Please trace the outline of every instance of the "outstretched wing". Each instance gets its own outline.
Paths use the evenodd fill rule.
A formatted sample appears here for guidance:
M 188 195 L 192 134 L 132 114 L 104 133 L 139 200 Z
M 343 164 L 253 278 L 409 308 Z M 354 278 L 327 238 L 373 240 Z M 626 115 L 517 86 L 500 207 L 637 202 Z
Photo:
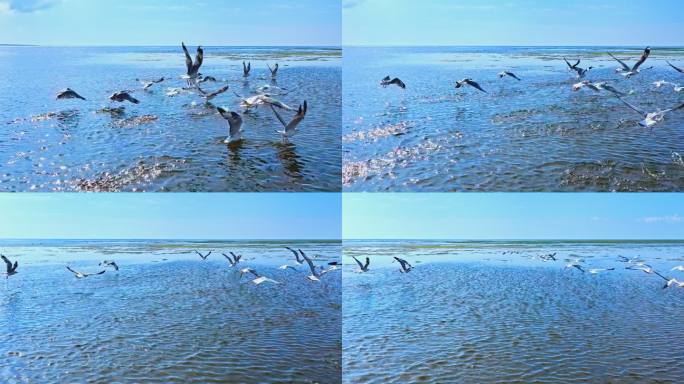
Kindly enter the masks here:
M 630 67 L 625 63 L 621 60 L 616 57 L 611 53 L 608 53 L 609 55 L 610 56 L 620 64 L 625 71 L 630 71 Z
M 363 264 L 354 256 L 352 256 L 352 257 L 358 265 L 361 270 L 365 269 L 364 268 Z
M 465 82 L 469 85 L 485 93 L 487 93 L 478 83 L 470 79 L 466 79 Z
M 646 61 L 649 56 L 651 51 L 649 47 L 647 47 L 640 58 L 631 70 L 635 71 Z
M 13 267 L 12 263 L 3 255 L 0 255 L 0 256 L 4 262 L 5 262 L 7 267 L 7 271 L 8 273 L 12 271 L 12 267 Z
M 201 66 L 203 62 L 203 50 L 201 46 L 198 46 L 194 65 L 193 66 L 193 72 L 197 72 Z
M 288 124 L 282 117 L 275 109 L 272 104 L 269 104 L 270 107 L 276 117 L 280 122 L 283 126 L 283 127 L 287 128 Z
M 304 254 L 302 252 L 302 256 L 307 263 L 311 271 L 311 273 L 313 276 L 317 276 L 317 273 L 314 265 L 310 258 L 309 258 Z
M 189 75 L 193 67 L 193 62 L 191 56 L 190 56 L 186 46 L 185 47 L 184 42 L 182 42 L 182 48 L 184 52 L 185 56 L 187 71 Z
M 638 113 L 643 116 L 647 115 L 646 114 L 646 113 L 639 109 L 622 98 L 618 96 L 618 99 L 621 101 L 630 108 Z
M 669 66 L 670 66 L 677 71 L 681 73 L 684 73 L 684 69 L 677 67 L 668 61 L 667 62 Z

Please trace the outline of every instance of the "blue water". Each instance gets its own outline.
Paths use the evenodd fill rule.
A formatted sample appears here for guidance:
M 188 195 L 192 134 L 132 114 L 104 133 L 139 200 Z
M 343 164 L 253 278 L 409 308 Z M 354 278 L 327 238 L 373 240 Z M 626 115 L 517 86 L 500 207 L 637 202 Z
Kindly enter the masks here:
M 341 272 L 331 272 L 319 283 L 309 282 L 305 269 L 282 271 L 277 266 L 295 261 L 284 245 L 302 248 L 309 256 L 317 255 L 316 264 L 323 264 L 340 258 L 340 242 L 316 241 L 297 241 L 285 243 L 278 241 L 22 241 L 0 241 L 0 252 L 19 262 L 19 273 L 0 283 L 0 383 L 89 382 L 151 383 L 226 382 L 255 383 L 332 383 L 341 382 Z M 243 254 L 242 267 L 250 267 L 282 284 L 254 286 L 247 278 L 240 280 L 237 270 L 228 268 L 228 262 L 219 254 L 230 250 Z M 102 275 L 77 280 L 64 266 L 90 272 L 99 271 L 97 264 L 104 259 L 115 260 L 120 266 L 118 273 L 111 270 Z M 193 253 L 194 249 L 214 251 L 205 262 Z
M 340 153 L 341 77 L 341 49 L 321 47 L 206 47 L 202 73 L 217 78 L 220 82 L 203 84 L 204 89 L 213 90 L 229 84 L 230 90 L 212 101 L 214 105 L 241 112 L 235 92 L 246 97 L 255 94 L 257 88 L 272 84 L 266 64 L 281 63 L 276 85 L 292 92 L 275 98 L 295 108 L 306 99 L 310 108 L 296 135 L 285 141 L 275 131 L 283 128 L 266 107 L 244 116 L 244 140 L 231 146 L 223 143 L 228 133 L 228 124 L 196 94 L 166 95 L 170 88 L 184 87 L 185 59 L 180 47 L 100 47 L 84 48 L 0 46 L 0 191 L 336 191 L 340 189 L 341 165 Z M 128 104 L 122 115 L 99 112 L 105 106 L 117 106 L 107 100 L 110 94 L 121 90 L 132 90 L 140 105 Z M 54 100 L 57 92 L 69 86 L 88 100 Z M 135 79 L 156 79 L 163 76 L 168 79 L 145 92 Z M 242 60 L 252 61 L 252 73 L 246 82 L 242 75 Z M 288 119 L 293 112 L 282 112 Z
M 620 382 L 679 382 L 684 375 L 681 359 L 684 354 L 684 345 L 680 342 L 684 327 L 681 316 L 684 310 L 684 288 L 662 289 L 664 281 L 655 275 L 628 269 L 616 256 L 639 257 L 664 274 L 684 280 L 684 273 L 670 270 L 675 266 L 684 264 L 684 242 L 572 242 L 558 241 L 530 242 L 344 241 L 343 318 L 343 383 L 399 383 L 418 382 L 499 383 L 522 382 L 553 383 Z M 592 274 L 564 268 L 568 260 L 578 259 L 585 268 L 612 268 L 616 270 Z M 371 259 L 369 272 L 359 274 L 352 256 Z M 415 268 L 407 274 L 402 274 L 392 255 L 408 260 Z M 558 261 L 544 262 L 537 256 L 554 252 Z
M 639 116 L 609 93 L 595 93 L 587 88 L 574 93 L 570 87 L 577 81 L 561 58 L 582 59 L 581 67 L 595 66 L 588 79 L 592 81 L 607 81 L 623 92 L 635 91 L 625 99 L 650 112 L 673 107 L 684 102 L 684 92 L 675 93 L 673 86 L 655 87 L 652 82 L 663 80 L 684 85 L 684 76 L 667 66 L 666 59 L 684 67 L 684 49 L 655 48 L 643 68 L 655 66 L 628 80 L 614 72 L 618 64 L 605 53 L 611 52 L 633 64 L 644 48 L 605 47 L 591 48 L 554 47 L 454 47 L 392 48 L 344 47 L 343 103 L 343 186 L 350 191 L 684 191 L 684 111 L 668 114 L 663 122 L 652 129 L 638 127 Z M 378 81 L 388 75 L 402 79 L 408 87 L 403 91 L 397 87 L 382 88 Z M 485 94 L 469 87 L 454 89 L 455 82 L 467 77 L 473 78 L 489 93 Z M 496 76 L 503 70 L 512 70 L 522 81 Z

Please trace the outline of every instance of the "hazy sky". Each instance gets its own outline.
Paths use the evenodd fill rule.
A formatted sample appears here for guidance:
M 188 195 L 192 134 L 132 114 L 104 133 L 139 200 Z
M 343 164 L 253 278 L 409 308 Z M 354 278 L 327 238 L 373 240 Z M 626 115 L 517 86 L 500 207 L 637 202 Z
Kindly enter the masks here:
M 341 202 L 339 194 L 313 193 L 252 193 L 209 194 L 187 193 L 162 193 L 140 194 L 117 193 L 77 194 L 49 193 L 43 194 L 32 193 L 8 194 L 0 194 L 0 238 L 77 238 L 109 238 L 120 239 L 147 238 L 170 239 L 339 239 L 341 234 Z
M 582 1 L 550 0 L 343 0 L 343 45 L 638 45 L 684 45 L 684 0 L 588 0 Z
M 680 194 L 668 194 L 648 193 L 641 194 L 613 193 L 594 194 L 586 193 L 519 194 L 515 193 L 453 193 L 449 194 L 345 194 L 343 198 L 343 238 L 348 239 L 684 239 L 684 197 Z
M 232 0 L 0 0 L 0 43 L 52 45 L 177 45 L 182 40 L 193 45 L 341 45 L 341 0 L 262 0 L 256 1 Z

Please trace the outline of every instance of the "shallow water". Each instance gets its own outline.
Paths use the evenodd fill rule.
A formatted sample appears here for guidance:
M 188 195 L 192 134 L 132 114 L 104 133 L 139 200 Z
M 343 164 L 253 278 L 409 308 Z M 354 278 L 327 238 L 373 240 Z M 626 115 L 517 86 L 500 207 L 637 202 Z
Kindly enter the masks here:
M 201 84 L 209 92 L 228 84 L 231 90 L 213 99 L 213 104 L 242 112 L 234 92 L 246 97 L 271 81 L 266 64 L 280 63 L 277 86 L 289 90 L 289 94 L 275 97 L 295 108 L 306 99 L 310 108 L 296 135 L 285 142 L 275 131 L 283 128 L 267 107 L 244 116 L 244 141 L 228 145 L 223 143 L 228 133 L 228 124 L 197 95 L 183 93 L 172 98 L 166 95 L 170 88 L 184 87 L 185 62 L 181 47 L 116 47 L 106 48 L 0 47 L 0 191 L 339 191 L 340 187 L 341 50 L 330 48 L 269 48 L 205 47 L 205 57 L 201 72 L 215 77 L 219 82 Z M 123 115 L 98 112 L 105 106 L 120 106 L 109 102 L 107 97 L 118 90 L 134 90 L 140 105 L 126 103 Z M 54 100 L 57 92 L 69 86 L 89 100 Z M 163 76 L 168 79 L 145 92 L 135 79 L 156 79 Z M 252 73 L 247 82 L 242 78 L 242 60 L 252 61 Z M 284 110 L 286 120 L 295 113 Z
M 319 283 L 308 282 L 305 271 L 280 271 L 276 266 L 294 259 L 281 242 L 96 242 L 2 242 L 2 253 L 20 262 L 19 273 L 0 285 L 0 382 L 60 382 L 68 378 L 74 382 L 108 383 L 112 382 L 203 383 L 233 382 L 250 383 L 271 382 L 282 383 L 341 382 L 341 273 L 330 273 Z M 233 250 L 244 255 L 243 267 L 249 266 L 283 284 L 254 286 L 246 278 L 240 283 L 237 271 L 229 269 L 219 250 Z M 289 243 L 310 255 L 321 254 L 320 263 L 339 259 L 340 244 L 336 242 L 302 242 Z M 104 259 L 115 259 L 120 265 L 120 272 L 107 271 L 104 275 L 78 279 L 65 269 L 66 264 L 85 271 L 98 271 L 97 263 Z M 215 250 L 205 262 L 193 254 L 192 249 Z
M 680 342 L 684 326 L 680 318 L 684 307 L 684 289 L 662 289 L 664 281 L 656 276 L 625 269 L 626 264 L 617 261 L 617 255 L 641 257 L 658 270 L 684 280 L 684 273 L 670 270 L 675 265 L 684 265 L 684 242 L 621 243 L 617 242 L 396 242 L 344 242 L 343 357 L 344 383 L 458 382 L 462 383 L 501 382 L 577 383 L 594 382 L 678 382 L 684 374 L 681 358 L 684 354 L 684 345 Z M 586 268 L 617 268 L 600 274 L 582 273 L 574 269 L 564 269 L 565 259 L 582 258 Z M 351 255 L 371 258 L 370 272 L 353 273 L 357 269 Z M 404 258 L 413 264 L 414 270 L 407 274 L 399 273 L 398 263 L 391 263 L 392 255 Z M 556 252 L 558 261 L 543 262 L 536 256 Z
M 343 104 L 343 189 L 352 191 L 684 191 L 684 112 L 669 113 L 663 122 L 650 129 L 637 126 L 640 116 L 609 93 L 595 93 L 587 88 L 574 93 L 570 88 L 576 81 L 561 58 L 582 58 L 581 67 L 595 66 L 588 80 L 607 81 L 623 92 L 635 91 L 625 99 L 647 111 L 670 108 L 684 102 L 684 92 L 676 93 L 671 85 L 657 89 L 652 82 L 663 80 L 684 85 L 684 76 L 668 67 L 665 59 L 684 67 L 684 49 L 654 49 L 644 67 L 656 66 L 627 81 L 613 71 L 619 65 L 604 53 L 609 51 L 633 64 L 644 48 L 502 48 L 498 47 L 476 48 L 441 47 L 405 48 L 344 47 Z M 401 78 L 407 85 L 405 92 L 394 86 L 382 88 L 378 82 L 386 75 Z M 485 94 L 470 87 L 454 89 L 455 81 L 472 77 L 489 93 Z M 499 79 L 497 73 L 509 69 L 521 78 L 520 82 L 511 78 Z

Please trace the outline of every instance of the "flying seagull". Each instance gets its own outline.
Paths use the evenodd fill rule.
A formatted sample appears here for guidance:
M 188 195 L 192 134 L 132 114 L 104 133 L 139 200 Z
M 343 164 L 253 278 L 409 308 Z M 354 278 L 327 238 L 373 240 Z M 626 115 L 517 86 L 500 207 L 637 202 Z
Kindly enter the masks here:
M 667 282 L 663 287 L 663 289 L 670 288 L 668 287 L 675 286 L 679 288 L 684 288 L 684 282 L 678 280 L 674 278 L 670 279 Z
M 276 78 L 279 67 L 278 63 L 275 63 L 275 64 L 274 68 L 271 68 L 270 65 L 267 64 L 267 66 L 271 74 L 272 79 L 274 79 Z
M 105 274 L 105 270 L 95 273 L 87 273 L 81 272 L 74 270 L 68 266 L 66 268 L 75 275 L 76 278 L 86 278 L 90 276 Z
M 160 78 L 156 80 L 146 81 L 138 79 L 135 80 L 139 82 L 143 85 L 143 90 L 147 90 L 155 84 L 157 84 L 162 82 L 166 79 L 163 77 Z
M 670 112 L 678 110 L 684 108 L 684 102 L 680 105 L 673 108 L 663 110 L 659 110 L 654 112 L 648 113 L 641 110 L 620 97 L 617 98 L 630 108 L 641 115 L 644 119 L 638 123 L 644 127 L 651 127 L 663 121 L 666 114 Z
M 410 272 L 413 267 L 412 266 L 409 262 L 403 259 L 396 257 L 393 258 L 400 263 L 401 270 L 399 272 L 406 273 Z
M 499 78 L 503 78 L 507 76 L 511 77 L 519 81 L 521 81 L 521 79 L 519 78 L 513 73 L 509 71 L 503 71 L 498 74 Z
M 245 65 L 245 61 L 243 61 L 243 77 L 248 77 L 251 70 L 251 62 L 250 62 L 246 64 Z
M 328 269 L 323 269 L 319 271 L 317 270 L 312 261 L 312 260 L 303 253 L 302 252 L 302 256 L 308 265 L 311 272 L 311 273 L 307 278 L 312 281 L 320 281 L 323 275 L 324 275 L 329 272 L 337 269 L 337 266 L 333 266 Z
M 580 63 L 582 61 L 578 59 L 576 63 L 574 65 L 570 64 L 566 58 L 564 58 L 565 63 L 566 63 L 570 70 L 576 71 L 577 68 Z
M 203 60 L 203 50 L 201 46 L 198 46 L 196 56 L 194 63 L 186 47 L 182 41 L 182 48 L 184 52 L 185 56 L 187 71 L 186 77 L 188 80 L 188 84 L 190 85 L 192 81 L 196 81 L 199 74 L 199 70 L 202 64 Z
M 12 264 L 9 259 L 5 256 L 0 254 L 0 258 L 5 262 L 6 266 L 6 278 L 9 278 L 9 276 L 19 273 L 17 271 L 18 265 L 18 261 L 16 261 Z
M 300 105 L 297 113 L 288 124 L 282 117 L 275 109 L 272 104 L 270 106 L 273 112 L 284 128 L 284 130 L 275 132 L 282 134 L 280 135 L 288 136 L 293 135 L 296 131 L 296 129 L 300 122 L 305 118 L 307 111 L 307 101 L 305 100 L 303 104 L 304 105 Z
M 380 84 L 384 87 L 386 87 L 390 85 L 396 85 L 401 88 L 405 90 L 406 86 L 404 82 L 398 78 L 396 78 L 390 79 L 390 76 L 386 76 L 386 77 L 382 79 Z
M 594 67 L 590 67 L 586 69 L 579 67 L 580 61 L 581 60 L 577 60 L 577 62 L 573 65 L 569 63 L 567 59 L 564 58 L 565 63 L 566 63 L 570 70 L 575 71 L 577 74 L 577 78 L 579 79 L 583 79 L 589 71 L 590 70 Z
M 138 104 L 139 102 L 137 99 L 132 96 L 126 91 L 118 91 L 120 92 L 116 92 L 109 97 L 110 101 L 123 102 L 128 101 L 134 104 Z
M 196 83 L 201 84 L 199 83 L 210 82 L 217 82 L 217 80 L 215 77 L 211 76 L 204 76 Z
M 86 100 L 86 99 L 70 88 L 66 88 L 66 89 L 61 91 L 57 94 L 56 99 L 70 99 L 77 98 L 82 100 Z
M 109 260 L 104 260 L 97 265 L 107 267 L 113 267 L 117 272 L 119 269 L 119 267 L 116 262 Z
M 593 269 L 589 269 L 589 273 L 592 274 L 597 274 L 601 272 L 608 271 L 612 271 L 616 269 L 614 268 L 591 268 Z
M 576 262 L 573 262 L 566 264 L 565 269 L 570 268 L 575 268 L 584 273 L 585 271 L 582 267 L 581 265 Z
M 304 261 L 304 259 L 300 258 L 300 254 L 295 250 L 289 247 L 285 246 L 285 248 L 292 252 L 294 254 L 296 262 L 299 264 L 302 264 Z
M 667 60 L 668 65 L 677 71 L 677 72 L 682 73 L 684 74 L 684 69 L 678 67 L 674 65 L 668 61 Z
M 217 96 L 225 92 L 229 89 L 229 85 L 226 85 L 219 89 L 213 92 L 208 92 L 201 89 L 198 83 L 197 88 L 197 89 L 201 95 L 207 102 L 211 100 Z
M 213 251 L 210 251 L 204 255 L 198 251 L 197 250 L 193 251 L 198 255 L 204 260 L 206 260 L 208 257 L 212 252 Z
M 259 285 L 263 283 L 268 282 L 276 284 L 280 284 L 281 283 L 277 281 L 266 277 L 259 274 L 253 269 L 249 268 L 243 268 L 240 272 L 240 277 L 241 279 L 244 275 L 248 273 L 253 275 L 255 277 L 251 282 L 256 285 Z
M 352 256 L 354 260 L 355 260 L 359 267 L 359 272 L 367 272 L 369 269 L 370 260 L 367 256 L 365 259 L 365 264 L 358 260 L 356 257 Z
M 460 88 L 466 85 L 468 85 L 481 91 L 485 93 L 487 93 L 478 83 L 469 78 L 467 78 L 456 82 L 455 88 Z
M 676 266 L 671 269 L 673 271 L 680 271 L 684 272 L 684 266 L 682 265 L 678 266 Z
M 235 254 L 231 251 L 229 251 L 230 255 L 227 255 L 224 253 L 221 254 L 228 260 L 230 265 L 229 266 L 230 268 L 234 267 L 239 263 L 241 258 L 242 258 L 242 255 L 237 255 Z M 232 255 L 232 259 L 231 257 Z
M 610 53 L 608 54 L 621 65 L 622 69 L 621 74 L 627 78 L 629 78 L 639 73 L 639 67 L 646 61 L 649 56 L 651 51 L 650 47 L 646 47 L 642 55 L 639 60 L 635 63 L 633 67 L 630 68 L 625 62 L 619 59 Z
M 241 127 L 243 122 L 242 117 L 237 113 L 232 111 L 228 111 L 220 107 L 217 108 L 219 113 L 224 119 L 228 121 L 229 127 L 229 135 L 225 142 L 225 143 L 229 143 L 241 140 L 243 131 Z

